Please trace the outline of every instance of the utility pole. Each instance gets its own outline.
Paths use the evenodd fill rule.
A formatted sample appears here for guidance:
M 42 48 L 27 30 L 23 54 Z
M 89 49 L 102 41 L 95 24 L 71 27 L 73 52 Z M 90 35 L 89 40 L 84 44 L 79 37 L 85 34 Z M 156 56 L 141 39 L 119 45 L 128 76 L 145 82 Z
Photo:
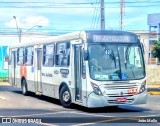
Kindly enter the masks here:
M 22 32 L 21 30 L 18 26 L 17 19 L 16 21 L 16 16 L 13 16 L 14 19 L 16 24 L 18 36 L 19 38 L 19 43 L 21 43 L 22 35 L 26 34 L 26 33 L 36 27 L 42 27 L 44 26 L 36 25 L 34 26 L 27 30 L 28 31 Z
M 123 17 L 125 13 L 125 5 L 124 4 L 125 0 L 120 0 L 120 30 L 124 29 L 123 28 Z
M 19 43 L 21 43 L 21 30 L 18 26 L 16 16 L 13 16 L 14 19 L 16 24 L 18 37 L 19 37 Z
M 101 30 L 105 30 L 105 11 L 104 0 L 101 0 Z

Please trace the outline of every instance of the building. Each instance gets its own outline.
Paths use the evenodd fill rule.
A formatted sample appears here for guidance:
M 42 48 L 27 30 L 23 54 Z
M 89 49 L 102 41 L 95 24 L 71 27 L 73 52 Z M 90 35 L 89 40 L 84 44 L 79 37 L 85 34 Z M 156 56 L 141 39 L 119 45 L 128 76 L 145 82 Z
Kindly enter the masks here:
M 148 58 L 149 46 L 148 41 L 149 31 L 145 30 L 133 30 L 128 32 L 132 32 L 138 35 L 141 43 L 143 43 L 144 49 L 144 56 L 145 61 L 146 65 L 148 62 Z
M 148 62 L 149 64 L 157 60 L 152 54 L 152 52 L 154 41 L 159 39 L 160 37 L 160 13 L 156 13 L 154 14 L 148 14 L 148 18 L 147 23 L 149 27 L 148 43 L 149 48 L 148 57 Z
M 149 27 L 149 28 L 148 32 L 147 30 L 139 30 L 129 31 L 132 32 L 138 35 L 140 39 L 141 43 L 142 42 L 144 46 L 144 56 L 146 64 L 157 64 L 158 62 L 158 58 L 157 58 L 152 55 L 152 51 L 154 43 L 154 41 L 159 39 L 160 37 L 160 13 L 155 13 L 157 14 L 148 14 L 148 18 L 147 23 Z
M 6 81 L 8 77 L 8 55 L 7 50 L 8 46 L 0 46 L 0 81 Z

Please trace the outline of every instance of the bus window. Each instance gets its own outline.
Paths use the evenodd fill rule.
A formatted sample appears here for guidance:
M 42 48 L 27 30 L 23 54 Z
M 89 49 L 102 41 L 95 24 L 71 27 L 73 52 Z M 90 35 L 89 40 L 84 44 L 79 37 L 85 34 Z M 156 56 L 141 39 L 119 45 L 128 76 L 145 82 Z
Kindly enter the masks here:
M 45 66 L 52 67 L 54 64 L 54 45 L 52 44 L 50 45 L 45 45 L 43 49 L 43 65 Z
M 33 47 L 27 47 L 25 50 L 25 64 L 28 65 L 33 65 Z
M 56 60 L 56 65 L 61 66 L 69 66 L 69 61 L 70 57 L 69 59 L 70 55 L 70 44 L 68 43 L 58 43 L 57 45 Z
M 23 65 L 24 61 L 24 48 L 19 48 L 17 52 L 17 64 L 19 65 Z

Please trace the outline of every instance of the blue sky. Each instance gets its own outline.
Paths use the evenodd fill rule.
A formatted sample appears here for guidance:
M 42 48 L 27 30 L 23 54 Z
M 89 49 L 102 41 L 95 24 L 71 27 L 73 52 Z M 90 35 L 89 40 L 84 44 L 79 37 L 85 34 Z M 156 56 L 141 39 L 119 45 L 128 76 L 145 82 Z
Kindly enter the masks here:
M 36 25 L 40 25 L 44 27 L 40 28 L 36 27 L 27 32 L 33 33 L 40 34 L 47 34 L 51 35 L 62 34 L 66 32 L 71 32 L 76 31 L 96 29 L 100 29 L 100 20 L 99 15 L 100 11 L 99 7 L 100 7 L 99 3 L 95 4 L 100 0 L 77 0 L 79 1 L 71 0 L 31 0 L 1 0 L 0 3 L 0 41 L 6 42 L 11 40 L 11 36 L 13 41 L 18 41 L 17 36 L 17 31 L 15 21 L 12 16 L 16 16 L 17 22 L 20 29 L 24 32 Z M 123 30 L 148 30 L 147 21 L 147 15 L 153 13 L 160 13 L 160 0 L 125 0 L 125 13 L 123 17 Z M 105 15 L 106 29 L 109 30 L 113 29 L 114 30 L 119 30 L 120 28 L 119 23 L 120 25 L 120 7 L 119 0 L 105 0 Z

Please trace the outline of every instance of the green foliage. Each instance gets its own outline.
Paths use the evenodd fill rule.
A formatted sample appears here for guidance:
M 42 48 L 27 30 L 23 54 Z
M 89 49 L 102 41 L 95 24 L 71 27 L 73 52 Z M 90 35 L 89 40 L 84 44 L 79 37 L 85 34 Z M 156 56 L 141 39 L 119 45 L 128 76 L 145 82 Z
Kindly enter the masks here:
M 160 37 L 158 41 L 157 39 L 154 43 L 154 46 L 152 52 L 153 56 L 156 57 L 160 59 Z

